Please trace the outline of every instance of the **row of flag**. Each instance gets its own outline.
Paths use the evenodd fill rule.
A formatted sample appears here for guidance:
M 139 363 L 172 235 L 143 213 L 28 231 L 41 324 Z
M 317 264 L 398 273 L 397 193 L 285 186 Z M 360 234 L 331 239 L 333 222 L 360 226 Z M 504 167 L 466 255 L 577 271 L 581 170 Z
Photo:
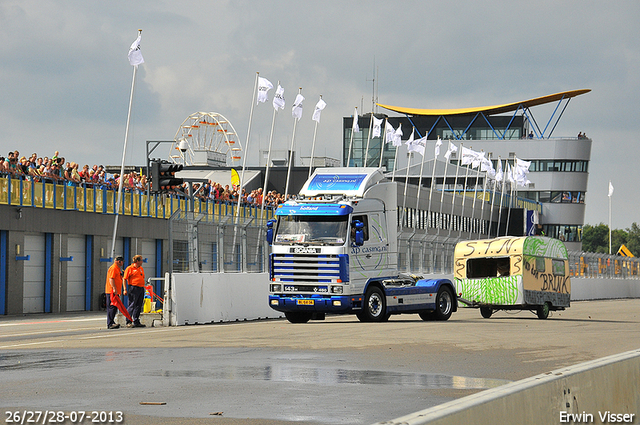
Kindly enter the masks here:
M 505 177 L 509 182 L 525 187 L 530 183 L 527 176 L 531 162 L 516 158 L 513 168 L 507 161 L 506 169 L 503 173 L 502 162 L 499 158 L 497 165 L 498 170 L 494 169 L 492 161 L 485 157 L 485 152 L 477 152 L 462 146 L 460 165 L 470 165 L 474 169 L 479 167 L 481 172 L 486 172 L 489 177 L 501 183 Z M 385 141 L 397 148 L 403 145 L 402 139 L 403 133 L 400 124 L 396 129 L 386 120 L 385 125 Z M 145 62 L 141 52 L 141 30 L 139 34 L 130 47 L 128 55 L 129 62 L 133 66 L 137 66 Z M 405 142 L 409 153 L 418 153 L 424 158 L 427 136 L 418 139 L 414 139 L 414 129 L 409 138 Z M 257 104 L 268 102 L 268 92 L 275 87 L 269 80 L 263 77 L 258 77 L 258 85 Z M 279 83 L 272 100 L 273 107 L 276 111 L 285 107 L 284 89 Z M 298 92 L 292 106 L 292 116 L 299 121 L 302 116 L 304 97 Z M 380 137 L 382 133 L 382 125 L 385 120 L 372 117 L 372 138 Z M 319 124 L 321 113 L 326 106 L 326 102 L 321 97 L 316 105 L 311 119 Z M 452 153 L 459 151 L 457 146 L 450 142 L 444 157 L 449 160 Z M 353 132 L 359 132 L 357 108 L 356 107 L 353 118 Z M 442 140 L 438 138 L 435 145 L 435 158 L 439 157 Z M 609 197 L 613 192 L 613 188 L 610 182 Z
M 268 93 L 274 86 L 269 80 L 263 77 L 258 77 L 258 92 L 256 104 L 268 101 Z M 279 83 L 272 101 L 273 106 L 276 111 L 285 108 L 284 88 Z M 305 99 L 302 94 L 298 93 L 293 103 L 292 110 L 292 115 L 295 119 L 300 120 L 302 116 L 303 102 Z M 326 103 L 321 97 L 316 105 L 311 119 L 319 123 L 322 110 L 326 107 Z

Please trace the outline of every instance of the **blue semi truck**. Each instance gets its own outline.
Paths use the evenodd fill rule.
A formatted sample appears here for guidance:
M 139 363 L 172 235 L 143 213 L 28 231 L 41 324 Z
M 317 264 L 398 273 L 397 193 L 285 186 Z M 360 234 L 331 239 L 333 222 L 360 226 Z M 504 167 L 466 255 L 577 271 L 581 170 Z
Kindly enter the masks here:
M 274 219 L 267 222 L 267 239 L 270 245 L 269 268 L 270 285 L 269 306 L 280 312 L 292 323 L 305 323 L 312 319 L 323 319 L 326 314 L 356 314 L 359 320 L 369 322 L 387 321 L 391 314 L 416 313 L 424 320 L 447 320 L 458 307 L 454 283 L 448 279 L 427 279 L 407 273 L 398 273 L 398 241 L 401 230 L 398 223 L 398 183 L 387 180 L 379 168 L 352 168 L 318 168 L 304 185 L 296 199 L 288 201 L 277 208 Z

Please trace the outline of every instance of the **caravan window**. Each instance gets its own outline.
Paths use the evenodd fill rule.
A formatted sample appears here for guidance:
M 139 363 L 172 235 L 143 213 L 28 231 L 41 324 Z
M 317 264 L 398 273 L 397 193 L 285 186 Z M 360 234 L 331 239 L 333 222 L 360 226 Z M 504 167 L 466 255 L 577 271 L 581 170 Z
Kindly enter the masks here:
M 467 260 L 467 278 L 476 278 L 497 277 L 510 276 L 510 257 L 495 257 L 493 258 L 476 258 Z
M 552 262 L 553 274 L 557 276 L 565 276 L 565 262 L 562 260 L 552 260 Z
M 541 257 L 535 257 L 535 261 L 536 269 L 537 272 L 544 273 L 546 269 L 545 264 L 545 258 Z

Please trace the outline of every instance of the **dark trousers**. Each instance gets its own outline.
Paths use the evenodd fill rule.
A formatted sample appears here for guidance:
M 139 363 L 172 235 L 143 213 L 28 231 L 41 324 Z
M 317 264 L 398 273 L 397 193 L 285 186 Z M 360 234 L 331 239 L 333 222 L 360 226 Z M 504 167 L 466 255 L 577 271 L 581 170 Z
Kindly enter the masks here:
M 133 320 L 136 325 L 140 323 L 139 319 L 142 309 L 144 301 L 145 291 L 144 287 L 133 286 L 129 285 L 128 297 L 129 303 L 127 309 Z M 128 319 L 126 323 L 130 323 Z
M 106 299 L 107 321 L 107 326 L 111 326 L 111 325 L 115 324 L 115 317 L 117 313 L 118 309 L 115 305 L 111 305 L 111 294 L 106 294 Z

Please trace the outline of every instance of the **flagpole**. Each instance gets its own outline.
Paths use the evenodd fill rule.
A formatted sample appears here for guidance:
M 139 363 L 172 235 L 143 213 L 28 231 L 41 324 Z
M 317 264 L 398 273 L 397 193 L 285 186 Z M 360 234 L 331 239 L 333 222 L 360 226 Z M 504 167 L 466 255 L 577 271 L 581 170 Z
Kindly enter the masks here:
M 459 159 L 458 158 L 458 163 L 456 166 L 456 172 L 454 184 L 454 189 L 452 193 L 452 197 L 451 216 L 452 220 L 454 220 L 455 197 L 455 194 L 457 186 L 457 181 L 459 176 L 459 172 L 461 160 Z M 451 228 L 454 226 L 451 226 L 448 237 L 450 237 L 453 229 Z M 458 151 L 461 152 L 460 148 Z M 460 146 L 462 147 L 462 143 Z M 460 224 L 459 222 L 459 226 L 460 228 Z M 451 143 L 450 140 L 449 143 Z M 456 156 L 459 157 L 459 155 Z M 462 217 L 463 219 L 463 214 Z
M 611 237 L 612 233 L 611 228 L 611 197 L 612 193 L 611 189 L 612 185 L 611 186 L 611 181 L 609 181 L 609 229 L 609 255 L 613 254 L 612 253 L 612 244 Z
M 469 171 L 469 164 L 466 165 L 466 170 L 464 182 L 462 191 L 463 195 L 461 208 L 462 208 L 461 213 L 464 220 L 464 208 L 466 197 L 466 192 L 467 182 Z M 463 154 L 463 150 L 462 149 L 463 145 L 461 142 L 460 147 L 461 157 L 462 159 Z M 460 230 L 460 234 L 459 237 L 461 237 L 462 229 L 465 226 L 461 226 Z M 460 163 L 462 160 L 461 158 Z M 471 231 L 468 232 L 471 233 Z
M 490 209 L 489 225 L 488 234 L 488 240 L 491 236 L 491 226 L 493 214 L 493 210 L 495 201 L 496 194 L 497 178 L 493 181 L 493 190 L 491 198 Z M 496 235 L 497 237 L 497 232 Z
M 245 172 L 246 168 L 246 160 L 248 155 L 249 149 L 250 134 L 251 130 L 252 122 L 252 118 L 254 110 L 254 105 L 256 94 L 259 75 L 259 72 L 256 72 L 256 79 L 254 85 L 254 89 L 252 97 L 250 113 L 249 121 L 246 140 L 245 149 L 245 153 L 243 158 L 242 173 L 239 181 L 240 186 L 238 190 L 238 203 L 236 213 L 236 224 L 238 223 L 240 207 L 241 207 L 242 194 L 242 190 L 244 185 Z
M 506 176 L 505 178 L 506 170 L 506 165 L 505 163 L 505 167 L 502 173 L 501 195 L 500 200 L 499 211 L 498 220 L 498 224 L 496 236 L 499 237 L 500 235 L 501 217 L 503 209 L 504 201 L 503 203 L 504 197 L 504 193 L 506 182 Z M 501 164 L 501 157 L 499 157 L 500 164 Z M 501 169 L 502 169 L 502 165 L 500 165 Z
M 268 178 L 270 169 L 271 156 L 273 136 L 274 133 L 275 121 L 278 110 L 278 108 L 274 107 L 274 111 L 273 115 L 271 128 L 269 141 L 268 154 L 265 175 L 264 187 L 262 195 L 261 211 L 265 211 L 264 210 L 265 201 L 267 193 Z M 278 81 L 278 86 L 280 85 L 280 81 Z
M 483 188 L 482 197 L 483 195 L 482 202 L 481 211 L 480 224 L 478 234 L 478 239 L 481 239 L 481 231 L 483 226 L 484 210 L 485 205 L 486 201 L 486 190 L 488 177 L 488 173 L 489 172 L 485 171 L 485 176 L 483 180 Z M 489 159 L 490 161 L 490 157 L 489 155 Z
M 448 165 L 449 161 L 449 158 L 445 158 L 446 160 L 444 168 L 443 183 L 443 187 L 441 192 L 440 207 L 439 212 L 441 218 L 442 216 L 443 203 L 444 193 L 445 192 L 444 188 L 446 184 L 447 170 Z
M 427 216 L 428 222 L 431 221 L 433 225 L 433 220 L 430 220 L 430 216 L 432 200 L 432 194 L 434 186 L 435 180 L 435 170 L 437 163 L 437 156 L 434 155 L 434 160 L 432 170 L 432 175 L 430 188 L 429 195 L 428 212 Z M 436 226 L 431 226 L 434 227 Z
M 354 134 L 355 133 L 354 128 L 358 119 L 357 111 L 357 107 L 355 107 L 355 111 L 352 124 L 352 128 L 349 147 L 348 152 L 348 158 L 347 162 L 346 167 L 349 167 L 350 165 L 351 154 L 353 142 Z
M 475 216 L 475 205 L 477 197 L 478 177 L 480 173 L 480 171 L 476 171 L 474 189 L 474 198 L 472 204 L 472 218 L 471 222 L 472 228 L 473 228 Z M 480 165 L 478 165 L 479 170 L 480 169 Z M 473 164 L 472 162 L 472 166 L 473 168 Z M 482 149 L 481 152 L 483 152 Z
M 364 162 L 362 166 L 367 167 L 368 154 L 370 143 L 373 125 L 373 118 L 374 120 L 373 110 L 371 113 L 371 117 L 369 131 L 368 135 Z
M 409 171 L 411 160 L 413 153 L 409 151 L 409 156 L 408 163 L 405 180 L 403 199 L 403 206 L 402 211 L 401 222 L 403 224 L 406 213 L 406 201 L 407 191 L 408 181 Z
M 294 115 L 293 135 L 292 133 L 291 147 L 289 153 L 289 159 L 287 175 L 285 190 L 285 197 L 284 195 L 285 202 L 288 198 L 288 192 L 292 165 L 293 153 L 295 139 L 296 129 L 298 120 Z M 302 89 L 300 86 L 299 91 L 300 96 Z
M 383 156 L 384 151 L 384 147 L 387 142 L 387 129 L 388 119 L 385 118 L 385 124 L 384 135 L 382 139 L 380 155 L 379 168 L 382 168 Z
M 397 160 L 398 150 L 399 146 L 396 146 L 395 154 L 394 159 L 394 164 L 392 174 L 392 183 L 395 179 L 395 173 L 397 166 Z
M 311 156 L 310 160 L 308 178 L 311 176 L 313 161 L 314 157 L 314 153 L 316 141 L 316 137 L 318 125 L 319 121 L 315 121 L 314 131 L 312 145 Z M 320 95 L 320 99 L 322 99 L 322 95 Z
M 510 215 L 513 202 L 513 185 L 515 182 L 515 180 L 513 176 L 513 169 L 509 167 L 510 171 L 508 173 L 509 177 L 510 175 L 509 188 L 510 190 L 509 195 L 510 197 L 508 207 L 507 219 L 505 225 L 505 236 L 507 236 L 509 231 L 509 229 Z
M 124 178 L 123 178 L 127 144 L 130 122 L 135 83 L 138 65 L 134 65 L 131 90 L 130 95 L 124 140 L 123 152 L 120 171 L 120 175 L 118 192 L 113 231 L 111 251 L 111 259 L 115 258 L 115 245 L 118 223 L 119 214 L 121 206 Z M 142 29 L 139 29 L 138 36 L 141 36 Z

